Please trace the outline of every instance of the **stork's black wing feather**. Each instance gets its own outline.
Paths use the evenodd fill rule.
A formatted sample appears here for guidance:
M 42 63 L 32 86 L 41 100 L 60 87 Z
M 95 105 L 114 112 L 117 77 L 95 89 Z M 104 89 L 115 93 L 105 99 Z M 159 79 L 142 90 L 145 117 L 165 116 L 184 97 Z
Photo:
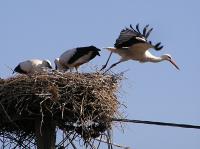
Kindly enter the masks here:
M 137 25 L 137 32 L 130 24 L 130 28 L 126 28 L 121 31 L 119 36 L 116 41 L 114 45 L 116 48 L 129 47 L 133 45 L 133 44 L 140 43 L 145 43 L 146 41 L 146 40 L 145 36 L 140 33 L 142 32 L 139 32 L 139 25 Z
M 82 57 L 86 55 L 90 52 L 92 51 L 92 53 L 90 57 L 88 57 L 88 61 L 89 61 L 95 57 L 97 55 L 99 55 L 100 57 L 99 51 L 101 50 L 93 46 L 89 46 L 87 47 L 80 47 L 76 48 L 76 52 L 74 54 L 70 59 L 68 62 L 70 64 L 74 63 L 75 61 Z
M 131 24 L 130 27 L 131 28 L 126 28 L 121 31 L 119 36 L 116 40 L 115 45 L 114 43 L 115 48 L 129 47 L 135 45 L 133 44 L 143 43 L 147 43 L 151 45 L 152 45 L 153 48 L 158 51 L 162 49 L 163 47 L 160 42 L 155 45 L 152 44 L 152 42 L 147 40 L 147 38 L 148 38 L 150 34 L 153 29 L 154 28 L 151 28 L 148 30 L 149 25 L 146 25 L 143 30 L 142 33 L 139 28 L 139 24 L 137 24 L 136 27 L 136 29 L 133 28 Z
M 157 51 L 161 50 L 163 47 L 162 45 L 161 47 L 161 42 L 158 43 L 154 45 L 154 49 Z
M 16 66 L 13 72 L 13 73 L 17 72 L 23 74 L 27 74 L 27 72 L 23 70 L 20 66 L 20 64 Z

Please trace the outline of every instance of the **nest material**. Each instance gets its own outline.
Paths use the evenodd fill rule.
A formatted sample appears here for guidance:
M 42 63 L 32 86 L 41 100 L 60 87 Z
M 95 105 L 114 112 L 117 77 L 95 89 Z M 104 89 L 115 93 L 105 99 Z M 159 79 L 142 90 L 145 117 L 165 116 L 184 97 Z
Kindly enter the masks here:
M 69 132 L 72 131 L 80 135 L 85 140 L 97 137 L 111 127 L 111 118 L 116 117 L 118 113 L 119 104 L 116 95 L 119 85 L 119 81 L 121 80 L 121 76 L 117 75 L 104 75 L 97 73 L 87 73 L 83 74 L 75 73 L 63 73 L 55 71 L 50 73 L 36 74 L 30 76 L 20 75 L 0 81 L 0 134 L 14 134 L 16 135 L 23 134 L 24 138 L 34 136 L 35 132 L 34 128 L 35 120 L 39 118 L 43 123 L 46 120 L 53 120 L 56 122 L 56 126 L 62 130 Z

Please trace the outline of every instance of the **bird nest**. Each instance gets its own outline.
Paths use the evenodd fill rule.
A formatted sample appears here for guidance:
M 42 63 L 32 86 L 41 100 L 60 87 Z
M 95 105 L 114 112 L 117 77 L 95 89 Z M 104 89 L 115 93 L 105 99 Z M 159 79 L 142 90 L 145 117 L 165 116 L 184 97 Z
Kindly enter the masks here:
M 26 141 L 27 138 L 31 139 L 35 139 L 35 121 L 40 119 L 42 125 L 47 120 L 51 120 L 55 121 L 57 128 L 69 133 L 74 133 L 81 137 L 83 140 L 88 141 L 101 135 L 107 130 L 111 128 L 112 122 L 112 118 L 117 117 L 119 113 L 118 109 L 120 105 L 116 95 L 118 91 L 119 83 L 121 79 L 121 75 L 113 75 L 109 74 L 105 75 L 97 73 L 63 73 L 58 71 L 48 72 L 49 73 L 34 74 L 30 76 L 24 75 L 19 75 L 6 79 L 0 79 L 0 136 L 9 138 L 10 137 L 19 138 L 21 142 Z

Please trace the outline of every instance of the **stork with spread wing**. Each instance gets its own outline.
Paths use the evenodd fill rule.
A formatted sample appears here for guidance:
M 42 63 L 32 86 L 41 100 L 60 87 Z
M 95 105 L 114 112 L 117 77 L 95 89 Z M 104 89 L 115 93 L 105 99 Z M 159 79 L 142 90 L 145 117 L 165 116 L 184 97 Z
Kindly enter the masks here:
M 104 49 L 111 51 L 108 59 L 106 63 L 102 68 L 101 70 L 105 69 L 112 54 L 113 53 L 115 53 L 122 57 L 121 58 L 119 61 L 111 65 L 105 72 L 106 72 L 118 64 L 125 61 L 131 60 L 135 60 L 141 62 L 154 62 L 154 63 L 163 61 L 165 60 L 171 62 L 178 70 L 179 68 L 173 60 L 169 54 L 165 54 L 159 57 L 152 55 L 149 51 L 150 48 L 152 48 L 156 50 L 157 51 L 161 50 L 163 47 L 160 42 L 154 45 L 151 41 L 148 41 L 148 38 L 153 28 L 152 28 L 148 30 L 149 25 L 146 25 L 141 33 L 139 28 L 139 24 L 137 24 L 135 30 L 130 24 L 130 28 L 126 28 L 121 31 L 119 36 L 117 39 L 115 45 L 114 43 L 114 47 L 108 47 Z

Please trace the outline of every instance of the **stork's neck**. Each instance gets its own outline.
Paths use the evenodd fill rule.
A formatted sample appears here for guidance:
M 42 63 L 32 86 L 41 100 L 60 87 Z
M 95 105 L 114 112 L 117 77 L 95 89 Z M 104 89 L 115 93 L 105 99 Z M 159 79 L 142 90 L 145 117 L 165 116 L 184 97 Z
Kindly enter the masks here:
M 145 54 L 147 61 L 152 62 L 156 62 L 154 63 L 160 62 L 164 60 L 166 59 L 163 59 L 162 55 L 161 57 L 159 57 L 153 55 L 148 51 L 146 51 Z

